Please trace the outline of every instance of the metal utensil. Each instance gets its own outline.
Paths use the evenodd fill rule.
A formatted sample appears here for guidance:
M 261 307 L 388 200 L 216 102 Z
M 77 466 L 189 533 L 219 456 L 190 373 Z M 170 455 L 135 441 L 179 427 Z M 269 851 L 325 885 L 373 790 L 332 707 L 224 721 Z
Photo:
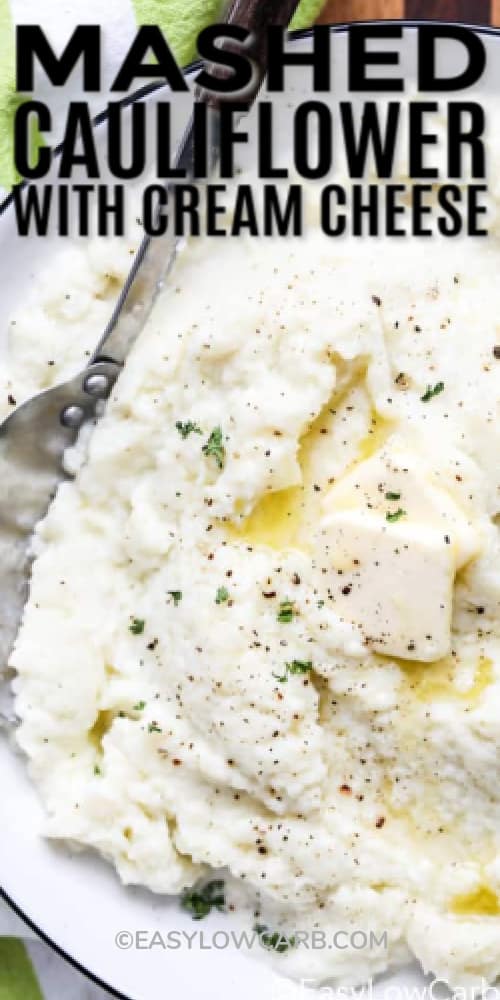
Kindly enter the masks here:
M 0 426 L 0 669 L 5 668 L 19 626 L 28 589 L 30 540 L 35 525 L 46 512 L 58 485 L 67 475 L 63 467 L 63 454 L 75 441 L 79 430 L 85 422 L 96 418 L 97 403 L 108 397 L 131 347 L 141 330 L 175 260 L 178 240 L 168 231 L 158 238 L 144 237 L 111 318 L 88 366 L 74 378 L 30 399 L 13 412 Z M 256 65 L 254 86 L 245 99 L 250 108 L 267 70 L 266 28 L 271 25 L 287 26 L 298 4 L 298 0 L 233 0 L 227 15 L 226 22 L 240 25 L 252 32 L 252 44 L 248 51 Z M 211 133 L 210 168 L 214 168 L 217 162 L 218 110 L 223 98 L 198 92 L 195 99 L 208 101 Z M 186 169 L 186 177 L 193 179 L 193 127 L 191 119 L 177 153 L 176 166 Z M 4 720 L 9 713 L 0 710 Z

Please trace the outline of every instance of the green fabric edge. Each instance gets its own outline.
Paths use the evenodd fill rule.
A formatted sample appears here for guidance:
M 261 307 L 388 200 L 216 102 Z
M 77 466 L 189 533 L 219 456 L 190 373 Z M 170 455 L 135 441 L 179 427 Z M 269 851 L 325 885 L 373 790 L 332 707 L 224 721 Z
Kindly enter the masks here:
M 40 990 L 31 962 L 24 944 L 17 938 L 0 938 L 0 1000 L 43 1000 L 43 996 Z
M 16 109 L 21 101 L 15 90 L 15 47 L 13 26 L 11 17 L 9 0 L 0 0 L 0 185 L 9 188 L 17 181 L 14 167 L 13 146 L 14 148 L 13 122 Z

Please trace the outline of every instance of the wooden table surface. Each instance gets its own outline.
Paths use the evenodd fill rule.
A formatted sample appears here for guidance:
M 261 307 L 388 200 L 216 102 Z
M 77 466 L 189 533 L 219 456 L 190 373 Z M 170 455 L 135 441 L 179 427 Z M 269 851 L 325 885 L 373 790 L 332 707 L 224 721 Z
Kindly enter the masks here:
M 320 21 L 326 23 L 342 23 L 354 20 L 364 20 L 386 18 L 431 18 L 462 21 L 468 23 L 500 25 L 500 0 L 327 0 Z

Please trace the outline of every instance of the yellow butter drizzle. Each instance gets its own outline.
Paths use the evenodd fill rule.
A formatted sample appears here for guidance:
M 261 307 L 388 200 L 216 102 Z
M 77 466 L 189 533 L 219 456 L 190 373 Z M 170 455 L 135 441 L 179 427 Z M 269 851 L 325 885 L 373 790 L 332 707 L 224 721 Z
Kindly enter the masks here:
M 243 539 L 250 545 L 264 545 L 274 549 L 281 550 L 301 547 L 300 540 L 300 535 L 304 520 L 305 490 L 302 486 L 297 486 L 267 494 L 259 500 L 251 512 L 240 525 L 231 525 L 229 531 L 232 536 Z
M 281 551 L 293 548 L 307 551 L 314 527 L 320 517 L 321 497 L 314 489 L 314 456 L 322 440 L 325 429 L 331 428 L 336 412 L 361 378 L 358 370 L 339 393 L 337 389 L 331 398 L 301 438 L 299 447 L 298 460 L 302 475 L 302 484 L 293 487 L 265 494 L 256 504 L 252 511 L 240 524 L 229 526 L 229 534 L 253 546 L 262 545 Z M 346 471 L 347 473 L 356 465 L 372 456 L 384 443 L 391 431 L 392 424 L 372 410 L 369 430 L 366 436 L 360 443 L 356 458 Z
M 391 432 L 392 427 L 392 423 L 372 409 L 370 423 L 370 429 L 367 435 L 360 443 L 357 455 L 355 461 L 347 471 L 349 472 L 356 465 L 371 458 L 374 454 L 382 448 Z
M 487 886 L 483 885 L 474 890 L 469 893 L 461 894 L 454 897 L 451 902 L 450 909 L 453 914 L 460 916 L 500 916 L 500 902 L 498 896 Z
M 419 661 L 399 660 L 395 661 L 403 672 L 408 683 L 414 695 L 421 701 L 426 702 L 451 698 L 472 705 L 476 704 L 485 690 L 494 680 L 493 663 L 491 659 L 483 656 L 479 657 L 472 684 L 467 688 L 463 690 L 455 685 L 456 665 L 454 658 L 450 656 L 429 664 Z
M 102 746 L 102 740 L 111 727 L 115 717 L 116 717 L 116 713 L 110 710 L 100 710 L 98 714 L 93 726 L 89 731 L 88 736 L 90 741 L 96 748 L 100 750 Z

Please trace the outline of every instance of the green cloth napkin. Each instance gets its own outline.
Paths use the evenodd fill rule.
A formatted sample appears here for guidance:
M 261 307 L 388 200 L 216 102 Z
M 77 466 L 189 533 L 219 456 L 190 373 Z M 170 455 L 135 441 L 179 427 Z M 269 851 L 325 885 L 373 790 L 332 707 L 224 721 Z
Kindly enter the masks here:
M 14 938 L 0 938 L 0 1000 L 44 1000 L 39 987 L 28 955 L 25 946 L 18 940 Z
M 15 180 L 14 173 L 12 149 L 13 145 L 13 118 L 17 104 L 17 97 L 14 87 L 14 77 L 15 73 L 14 58 L 13 28 L 11 20 L 10 9 L 8 0 L 0 0 L 0 186 L 11 187 Z

